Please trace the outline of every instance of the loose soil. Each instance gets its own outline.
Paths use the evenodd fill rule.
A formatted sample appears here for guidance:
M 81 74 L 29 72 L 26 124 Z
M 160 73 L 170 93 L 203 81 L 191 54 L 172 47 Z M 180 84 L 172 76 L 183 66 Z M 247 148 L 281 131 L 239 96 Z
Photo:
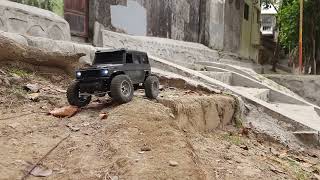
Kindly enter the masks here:
M 311 148 L 300 153 L 292 152 L 286 147 L 278 143 L 266 141 L 248 128 L 237 129 L 231 125 L 212 131 L 196 131 L 179 127 L 172 110 L 156 101 L 150 101 L 143 96 L 143 91 L 137 91 L 135 97 L 132 102 L 121 105 L 117 104 L 106 98 L 94 99 L 92 103 L 70 118 L 58 118 L 45 114 L 54 108 L 67 105 L 64 91 L 71 80 L 63 74 L 54 72 L 45 74 L 37 71 L 22 70 L 12 66 L 2 66 L 0 73 L 0 145 L 0 179 L 21 179 L 34 163 L 40 159 L 63 138 L 71 135 L 55 149 L 43 160 L 42 165 L 52 170 L 52 174 L 44 179 L 130 179 L 134 180 L 139 179 L 234 179 L 307 179 L 318 176 L 320 171 L 319 151 Z M 168 98 L 172 97 L 184 99 L 208 95 L 206 94 L 173 88 L 165 88 L 160 95 Z M 38 84 L 40 88 L 40 92 L 37 102 L 28 99 L 28 93 L 21 87 L 27 83 Z M 98 115 L 106 111 L 109 116 L 105 119 L 101 120 Z M 31 175 L 27 179 L 39 179 Z M 219 97 L 224 95 L 211 95 Z

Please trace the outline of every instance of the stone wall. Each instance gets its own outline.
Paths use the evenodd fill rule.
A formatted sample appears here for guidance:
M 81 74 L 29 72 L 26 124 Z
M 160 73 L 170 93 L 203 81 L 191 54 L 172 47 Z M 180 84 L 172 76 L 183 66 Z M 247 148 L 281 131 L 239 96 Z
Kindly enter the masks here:
M 0 0 L 0 30 L 8 32 L 17 33 L 24 35 L 27 35 L 40 37 L 44 37 L 57 40 L 65 40 L 70 41 L 70 30 L 69 25 L 64 19 L 57 15 L 49 11 L 34 7 L 12 2 L 4 0 Z
M 308 101 L 317 105 L 320 106 L 320 80 L 319 76 L 310 76 L 304 75 L 306 76 L 292 75 L 266 75 L 264 76 L 291 90 L 299 95 Z

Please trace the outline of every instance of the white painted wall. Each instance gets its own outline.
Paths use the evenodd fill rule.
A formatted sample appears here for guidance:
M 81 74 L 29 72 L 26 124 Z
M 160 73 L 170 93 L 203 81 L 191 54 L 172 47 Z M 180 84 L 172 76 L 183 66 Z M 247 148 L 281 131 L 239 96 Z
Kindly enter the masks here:
M 111 6 L 111 22 L 114 27 L 124 30 L 127 33 L 131 35 L 138 35 L 143 36 L 147 35 L 147 13 L 146 9 L 137 2 L 132 0 L 128 0 L 127 2 L 127 6 L 117 5 L 115 5 Z

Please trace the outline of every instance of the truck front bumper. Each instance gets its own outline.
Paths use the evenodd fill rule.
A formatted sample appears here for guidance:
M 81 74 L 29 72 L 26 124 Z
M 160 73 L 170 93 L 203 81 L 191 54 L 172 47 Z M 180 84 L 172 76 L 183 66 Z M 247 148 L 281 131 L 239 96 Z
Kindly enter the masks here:
M 106 77 L 106 78 L 88 79 L 86 79 L 78 80 L 79 84 L 80 92 L 81 93 L 95 94 L 99 92 L 105 92 L 109 91 L 110 87 L 110 83 L 111 79 Z

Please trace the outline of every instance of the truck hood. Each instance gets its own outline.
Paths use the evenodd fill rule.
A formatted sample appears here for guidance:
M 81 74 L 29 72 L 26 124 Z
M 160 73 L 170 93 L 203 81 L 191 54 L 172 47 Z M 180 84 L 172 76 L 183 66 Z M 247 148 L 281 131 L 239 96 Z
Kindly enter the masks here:
M 89 67 L 79 69 L 83 71 L 84 70 L 88 70 L 103 69 L 112 69 L 123 66 L 123 64 L 101 64 L 97 65 L 93 65 Z

